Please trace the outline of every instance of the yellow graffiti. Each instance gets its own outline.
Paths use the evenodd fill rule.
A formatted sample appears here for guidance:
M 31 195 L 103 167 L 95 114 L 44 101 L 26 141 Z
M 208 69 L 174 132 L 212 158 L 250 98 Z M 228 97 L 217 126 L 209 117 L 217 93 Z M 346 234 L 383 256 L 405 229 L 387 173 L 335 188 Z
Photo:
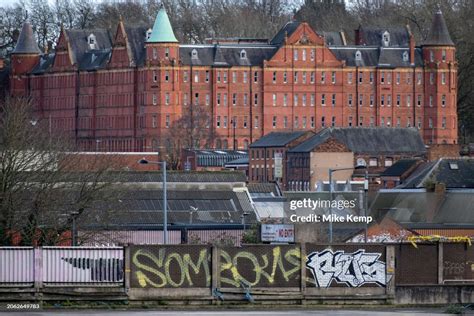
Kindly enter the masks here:
M 149 286 L 159 288 L 167 286 L 176 287 L 183 286 L 186 281 L 188 286 L 193 286 L 193 281 L 191 272 L 197 275 L 202 273 L 205 275 L 206 287 L 210 286 L 210 282 L 211 278 L 209 266 L 209 255 L 207 249 L 202 249 L 199 253 L 197 260 L 194 262 L 189 253 L 183 253 L 174 252 L 167 255 L 165 248 L 161 248 L 158 252 L 158 257 L 146 250 L 140 249 L 135 252 L 132 258 L 136 277 L 140 286 L 145 287 Z M 151 266 L 143 261 L 149 261 L 153 263 Z M 174 280 L 172 275 L 176 276 Z M 172 271 L 177 272 L 173 274 Z
M 467 236 L 462 236 L 446 237 L 438 235 L 431 235 L 427 236 L 412 236 L 408 237 L 408 241 L 416 248 L 418 248 L 416 243 L 418 242 L 427 241 L 434 242 L 438 241 L 451 242 L 463 242 L 468 243 L 469 247 L 470 246 L 472 245 L 471 238 Z
M 252 286 L 259 285 L 262 279 L 270 284 L 273 284 L 278 273 L 281 273 L 284 280 L 288 282 L 295 273 L 299 272 L 301 267 L 300 260 L 300 249 L 296 247 L 289 250 L 283 255 L 282 254 L 281 247 L 277 246 L 272 249 L 271 269 L 268 269 L 270 261 L 269 262 L 268 254 L 264 254 L 259 257 L 254 253 L 247 251 L 243 251 L 236 253 L 232 258 L 227 251 L 222 250 L 220 251 L 221 261 L 221 275 L 226 271 L 230 271 L 231 278 L 225 277 L 221 277 L 221 281 L 223 283 L 237 287 L 240 287 L 242 281 L 243 282 Z M 242 275 L 244 270 L 249 271 L 249 268 L 245 269 L 244 266 L 248 267 L 250 266 L 254 276 L 252 279 L 247 279 Z M 291 268 L 286 269 L 283 260 L 291 264 Z M 243 264 L 242 259 L 247 260 L 248 264 Z

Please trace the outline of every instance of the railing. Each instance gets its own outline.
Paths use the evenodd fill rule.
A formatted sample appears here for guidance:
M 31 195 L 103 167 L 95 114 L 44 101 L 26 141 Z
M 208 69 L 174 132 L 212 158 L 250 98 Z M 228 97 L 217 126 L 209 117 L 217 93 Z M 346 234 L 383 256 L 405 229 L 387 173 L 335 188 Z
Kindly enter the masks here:
M 123 286 L 124 280 L 124 247 L 44 247 L 40 248 L 26 247 L 0 247 L 0 287 L 31 287 L 36 283 L 46 286 L 78 286 L 82 285 L 91 286 Z
M 0 286 L 16 286 L 20 287 L 25 286 L 33 286 L 35 279 L 34 267 L 35 259 L 35 251 L 33 247 L 0 247 Z

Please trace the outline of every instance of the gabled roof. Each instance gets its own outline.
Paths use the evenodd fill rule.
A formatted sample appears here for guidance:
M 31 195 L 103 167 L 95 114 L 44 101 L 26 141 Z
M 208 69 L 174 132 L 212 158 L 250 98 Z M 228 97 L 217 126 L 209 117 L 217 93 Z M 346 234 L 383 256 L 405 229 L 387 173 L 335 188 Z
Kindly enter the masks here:
M 263 136 L 259 139 L 250 145 L 251 148 L 266 147 L 283 147 L 293 141 L 302 136 L 307 132 L 304 131 L 299 131 L 295 132 L 273 132 Z
M 162 7 L 159 11 L 155 20 L 151 35 L 150 36 L 147 41 L 149 43 L 178 42 L 175 36 L 168 16 L 165 9 Z
M 35 39 L 32 27 L 30 23 L 24 22 L 17 43 L 14 50 L 13 50 L 12 54 L 40 54 L 41 52 L 39 48 Z
M 447 189 L 464 188 L 474 188 L 474 158 L 468 158 L 450 159 L 442 158 L 437 161 L 428 165 L 422 166 L 411 176 L 406 181 L 401 187 L 404 188 L 423 188 L 425 181 L 429 179 L 434 181 L 444 183 Z
M 432 25 L 429 33 L 427 38 L 424 43 L 424 45 L 443 46 L 455 46 L 451 38 L 444 18 L 440 9 L 435 14 L 432 21 Z
M 167 190 L 168 225 L 172 226 L 177 225 L 189 225 L 192 208 L 197 208 L 192 215 L 193 225 L 205 224 L 212 225 L 240 225 L 242 215 L 246 214 L 245 220 L 248 225 L 256 222 L 256 216 L 246 192 L 235 192 L 230 189 L 226 190 L 203 190 L 199 189 L 177 190 Z M 113 205 L 111 216 L 101 210 L 107 209 L 108 205 L 97 204 L 94 208 L 86 211 L 79 219 L 82 225 L 90 227 L 104 226 L 109 227 L 127 227 L 148 228 L 163 224 L 163 192 L 159 190 L 132 190 L 124 188 L 117 193 L 118 202 Z
M 425 145 L 417 129 L 409 128 L 394 128 L 372 127 L 355 127 L 345 128 L 333 127 L 331 128 L 326 128 L 307 140 L 289 150 L 289 152 L 310 152 L 330 138 L 336 139 L 345 145 L 353 152 L 359 154 L 390 154 L 403 153 L 415 155 L 422 155 L 426 153 Z
M 290 37 L 292 33 L 296 30 L 301 23 L 302 22 L 294 21 L 290 21 L 285 24 L 277 33 L 272 39 L 270 42 L 273 45 L 280 45 L 284 42 L 285 38 L 285 36 Z
M 90 61 L 83 61 L 84 55 L 91 50 L 88 43 L 88 38 L 92 33 L 96 38 L 94 51 L 105 53 L 106 50 L 110 50 L 112 46 L 112 36 L 109 30 L 103 29 L 94 29 L 86 30 L 72 29 L 70 30 L 65 30 L 72 51 L 70 53 L 73 59 L 73 63 L 79 65 L 90 65 Z M 92 63 L 92 56 L 89 56 Z

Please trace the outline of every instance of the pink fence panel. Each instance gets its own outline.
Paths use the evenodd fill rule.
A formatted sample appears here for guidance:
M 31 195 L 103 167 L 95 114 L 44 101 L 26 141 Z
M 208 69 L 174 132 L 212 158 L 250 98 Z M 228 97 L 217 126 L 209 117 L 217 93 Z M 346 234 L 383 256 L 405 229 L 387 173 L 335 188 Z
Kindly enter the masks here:
M 42 281 L 45 286 L 63 285 L 111 286 L 119 286 L 123 285 L 124 277 L 124 251 L 123 247 L 42 247 L 43 266 Z
M 35 264 L 34 247 L 0 247 L 0 286 L 33 286 L 35 279 Z

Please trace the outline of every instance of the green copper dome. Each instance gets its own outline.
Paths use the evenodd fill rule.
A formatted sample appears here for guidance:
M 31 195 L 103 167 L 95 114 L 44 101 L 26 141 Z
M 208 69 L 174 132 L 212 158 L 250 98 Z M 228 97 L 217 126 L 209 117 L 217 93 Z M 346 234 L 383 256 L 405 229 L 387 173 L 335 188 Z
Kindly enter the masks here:
M 167 14 L 164 8 L 161 8 L 158 13 L 153 27 L 151 35 L 147 41 L 148 43 L 171 42 L 178 42 L 175 36 L 170 22 Z

